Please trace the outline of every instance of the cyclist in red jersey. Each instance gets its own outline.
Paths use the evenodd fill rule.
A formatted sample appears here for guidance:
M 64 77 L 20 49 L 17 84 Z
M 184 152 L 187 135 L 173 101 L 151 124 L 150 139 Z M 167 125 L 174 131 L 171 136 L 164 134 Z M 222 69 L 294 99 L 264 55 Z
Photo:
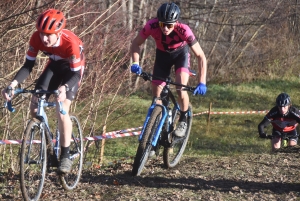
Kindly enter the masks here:
M 185 85 L 188 83 L 189 77 L 189 66 L 190 62 L 189 47 L 191 48 L 194 54 L 198 58 L 199 79 L 198 78 L 199 83 L 193 95 L 199 94 L 204 95 L 206 92 L 206 81 L 207 63 L 205 55 L 189 26 L 178 21 L 180 14 L 180 8 L 174 3 L 163 3 L 157 11 L 157 17 L 148 21 L 144 27 L 132 42 L 131 50 L 133 62 L 131 69 L 132 73 L 140 74 L 142 70 L 139 64 L 140 47 L 150 35 L 153 37 L 156 43 L 156 57 L 153 71 L 153 75 L 162 78 L 167 78 L 170 74 L 171 68 L 174 64 L 176 77 L 175 80 L 179 83 Z M 187 125 L 186 123 L 187 119 L 186 115 L 188 111 L 189 99 L 188 92 L 179 90 L 182 88 L 177 87 L 178 101 L 180 107 L 181 113 L 179 120 L 179 124 L 174 133 L 177 137 L 182 137 L 186 134 Z M 165 84 L 164 82 L 157 80 L 152 80 L 152 95 L 159 98 L 162 88 Z
M 57 98 L 57 102 L 62 102 L 63 108 L 68 114 L 62 115 L 57 109 L 57 114 L 60 134 L 61 136 L 61 150 L 60 163 L 58 169 L 59 172 L 64 173 L 70 172 L 72 166 L 72 162 L 69 158 L 69 148 L 71 139 L 72 127 L 69 115 L 69 111 L 71 103 L 77 93 L 81 80 L 84 69 L 85 61 L 83 51 L 83 43 L 75 34 L 68 30 L 64 29 L 66 22 L 64 15 L 61 11 L 54 9 L 47 10 L 38 17 L 36 24 L 37 31 L 33 33 L 30 40 L 25 62 L 15 76 L 12 82 L 2 92 L 3 97 L 8 101 L 12 98 L 8 96 L 8 92 L 11 91 L 13 96 L 13 90 L 17 85 L 17 84 L 22 82 L 28 77 L 32 70 L 39 50 L 49 57 L 49 60 L 45 68 L 35 84 L 35 89 L 52 90 L 58 89 L 60 93 Z M 32 116 L 34 116 L 37 108 L 37 97 L 33 96 L 31 102 L 30 109 Z
M 300 113 L 298 109 L 291 105 L 291 100 L 289 95 L 285 93 L 280 93 L 276 99 L 276 106 L 271 109 L 266 115 L 263 120 L 259 123 L 258 127 L 259 137 L 264 138 L 267 136 L 263 128 L 267 127 L 271 123 L 273 128 L 272 135 L 276 137 L 272 139 L 272 150 L 274 151 L 280 148 L 281 144 L 281 140 L 280 136 L 284 133 L 295 136 L 289 139 L 289 146 L 293 146 L 297 145 L 298 138 L 297 136 L 297 132 L 296 128 L 300 122 Z

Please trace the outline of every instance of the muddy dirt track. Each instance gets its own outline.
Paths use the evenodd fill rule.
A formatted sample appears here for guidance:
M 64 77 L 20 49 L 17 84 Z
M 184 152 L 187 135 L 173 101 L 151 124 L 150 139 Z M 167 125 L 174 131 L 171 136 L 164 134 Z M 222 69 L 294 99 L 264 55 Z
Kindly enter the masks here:
M 235 200 L 260 201 L 264 200 L 268 201 L 272 200 L 285 201 L 300 200 L 300 148 L 298 147 L 273 154 L 252 154 L 228 157 L 220 157 L 208 156 L 192 157 L 184 156 L 181 162 L 176 168 L 168 170 L 163 167 L 162 158 L 158 157 L 149 161 L 141 176 L 135 177 L 131 176 L 132 161 L 116 164 L 110 167 L 95 168 L 88 170 L 84 170 L 80 184 L 76 189 L 70 192 L 64 191 L 60 185 L 58 180 L 55 176 L 49 177 L 44 188 L 41 200 L 123 200 L 208 200 Z M 0 176 L 0 182 L 6 185 L 0 191 L 0 200 L 23 200 L 19 188 L 18 176 L 11 173 L 2 173 Z

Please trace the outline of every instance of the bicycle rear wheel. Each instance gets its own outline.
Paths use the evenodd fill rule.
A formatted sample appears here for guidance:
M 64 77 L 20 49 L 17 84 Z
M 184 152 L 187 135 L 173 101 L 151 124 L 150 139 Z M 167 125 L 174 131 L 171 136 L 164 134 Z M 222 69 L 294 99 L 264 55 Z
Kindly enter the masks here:
M 45 179 L 46 172 L 47 152 L 46 147 L 45 130 L 40 127 L 42 125 L 39 120 L 35 119 L 29 120 L 29 122 L 25 131 L 24 136 L 21 147 L 20 168 L 20 185 L 23 197 L 25 201 L 32 200 L 38 200 L 41 195 Z
M 189 115 L 187 118 L 187 128 L 185 136 L 181 138 L 173 137 L 173 141 L 175 142 L 172 142 L 171 147 L 164 147 L 163 158 L 164 163 L 165 167 L 170 168 L 172 168 L 176 166 L 179 162 L 185 150 L 190 134 L 190 130 L 191 130 L 193 114 L 192 111 L 192 107 L 190 103 L 189 106 Z M 180 116 L 179 110 L 176 115 L 174 124 L 174 130 L 176 127 L 177 122 L 178 124 L 179 114 Z
M 133 165 L 132 174 L 133 176 L 137 176 L 140 175 L 148 159 L 148 157 L 152 147 L 152 140 L 156 131 L 160 121 L 161 121 L 162 115 L 162 108 L 158 106 L 156 106 L 153 110 L 151 116 L 147 125 L 144 131 L 143 136 L 139 144 Z
M 64 189 L 69 191 L 74 189 L 78 183 L 80 179 L 82 171 L 83 161 L 83 136 L 81 128 L 79 121 L 76 116 L 72 115 L 70 116 L 72 123 L 72 137 L 70 147 L 70 157 L 73 162 L 71 172 L 67 174 L 63 174 L 59 175 L 61 183 Z

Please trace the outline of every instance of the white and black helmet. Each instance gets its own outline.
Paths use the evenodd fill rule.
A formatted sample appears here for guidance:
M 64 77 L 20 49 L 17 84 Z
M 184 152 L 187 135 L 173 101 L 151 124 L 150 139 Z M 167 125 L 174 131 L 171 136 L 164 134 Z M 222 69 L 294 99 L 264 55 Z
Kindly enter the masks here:
M 291 99 L 289 95 L 285 93 L 281 93 L 281 95 L 280 93 L 276 99 L 276 105 L 279 107 L 284 107 L 290 105 L 291 105 Z
M 157 12 L 157 17 L 159 21 L 166 23 L 172 23 L 176 22 L 179 18 L 180 14 L 180 10 L 178 6 L 174 3 L 163 3 L 159 8 Z

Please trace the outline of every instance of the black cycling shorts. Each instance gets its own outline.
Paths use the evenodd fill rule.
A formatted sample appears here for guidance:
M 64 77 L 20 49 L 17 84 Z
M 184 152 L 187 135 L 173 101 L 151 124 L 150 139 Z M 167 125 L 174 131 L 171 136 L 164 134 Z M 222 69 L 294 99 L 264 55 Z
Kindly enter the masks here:
M 189 46 L 187 45 L 184 46 L 179 48 L 171 52 L 165 52 L 158 49 L 156 49 L 156 55 L 154 67 L 153 71 L 153 75 L 158 77 L 165 78 L 169 77 L 170 75 L 172 66 L 174 65 L 175 71 L 175 72 L 179 69 L 187 69 L 187 73 L 189 70 L 190 64 L 189 59 L 190 61 Z
M 285 134 L 294 136 L 296 137 L 290 137 L 289 139 L 294 141 L 296 142 L 298 141 L 297 132 L 295 128 L 294 130 L 287 132 L 286 131 Z M 272 135 L 280 138 L 280 136 L 284 134 L 285 133 L 282 133 L 279 131 L 273 130 Z
M 65 83 L 65 75 L 72 71 L 70 69 L 70 64 L 68 61 L 64 60 L 55 61 L 50 59 L 46 67 L 38 79 L 36 84 L 35 89 L 52 90 L 57 90 L 62 83 Z M 66 98 L 72 101 L 75 97 L 79 87 L 79 83 L 74 86 L 74 87 L 68 89 L 70 90 L 66 92 Z M 47 96 L 48 97 L 51 95 Z

